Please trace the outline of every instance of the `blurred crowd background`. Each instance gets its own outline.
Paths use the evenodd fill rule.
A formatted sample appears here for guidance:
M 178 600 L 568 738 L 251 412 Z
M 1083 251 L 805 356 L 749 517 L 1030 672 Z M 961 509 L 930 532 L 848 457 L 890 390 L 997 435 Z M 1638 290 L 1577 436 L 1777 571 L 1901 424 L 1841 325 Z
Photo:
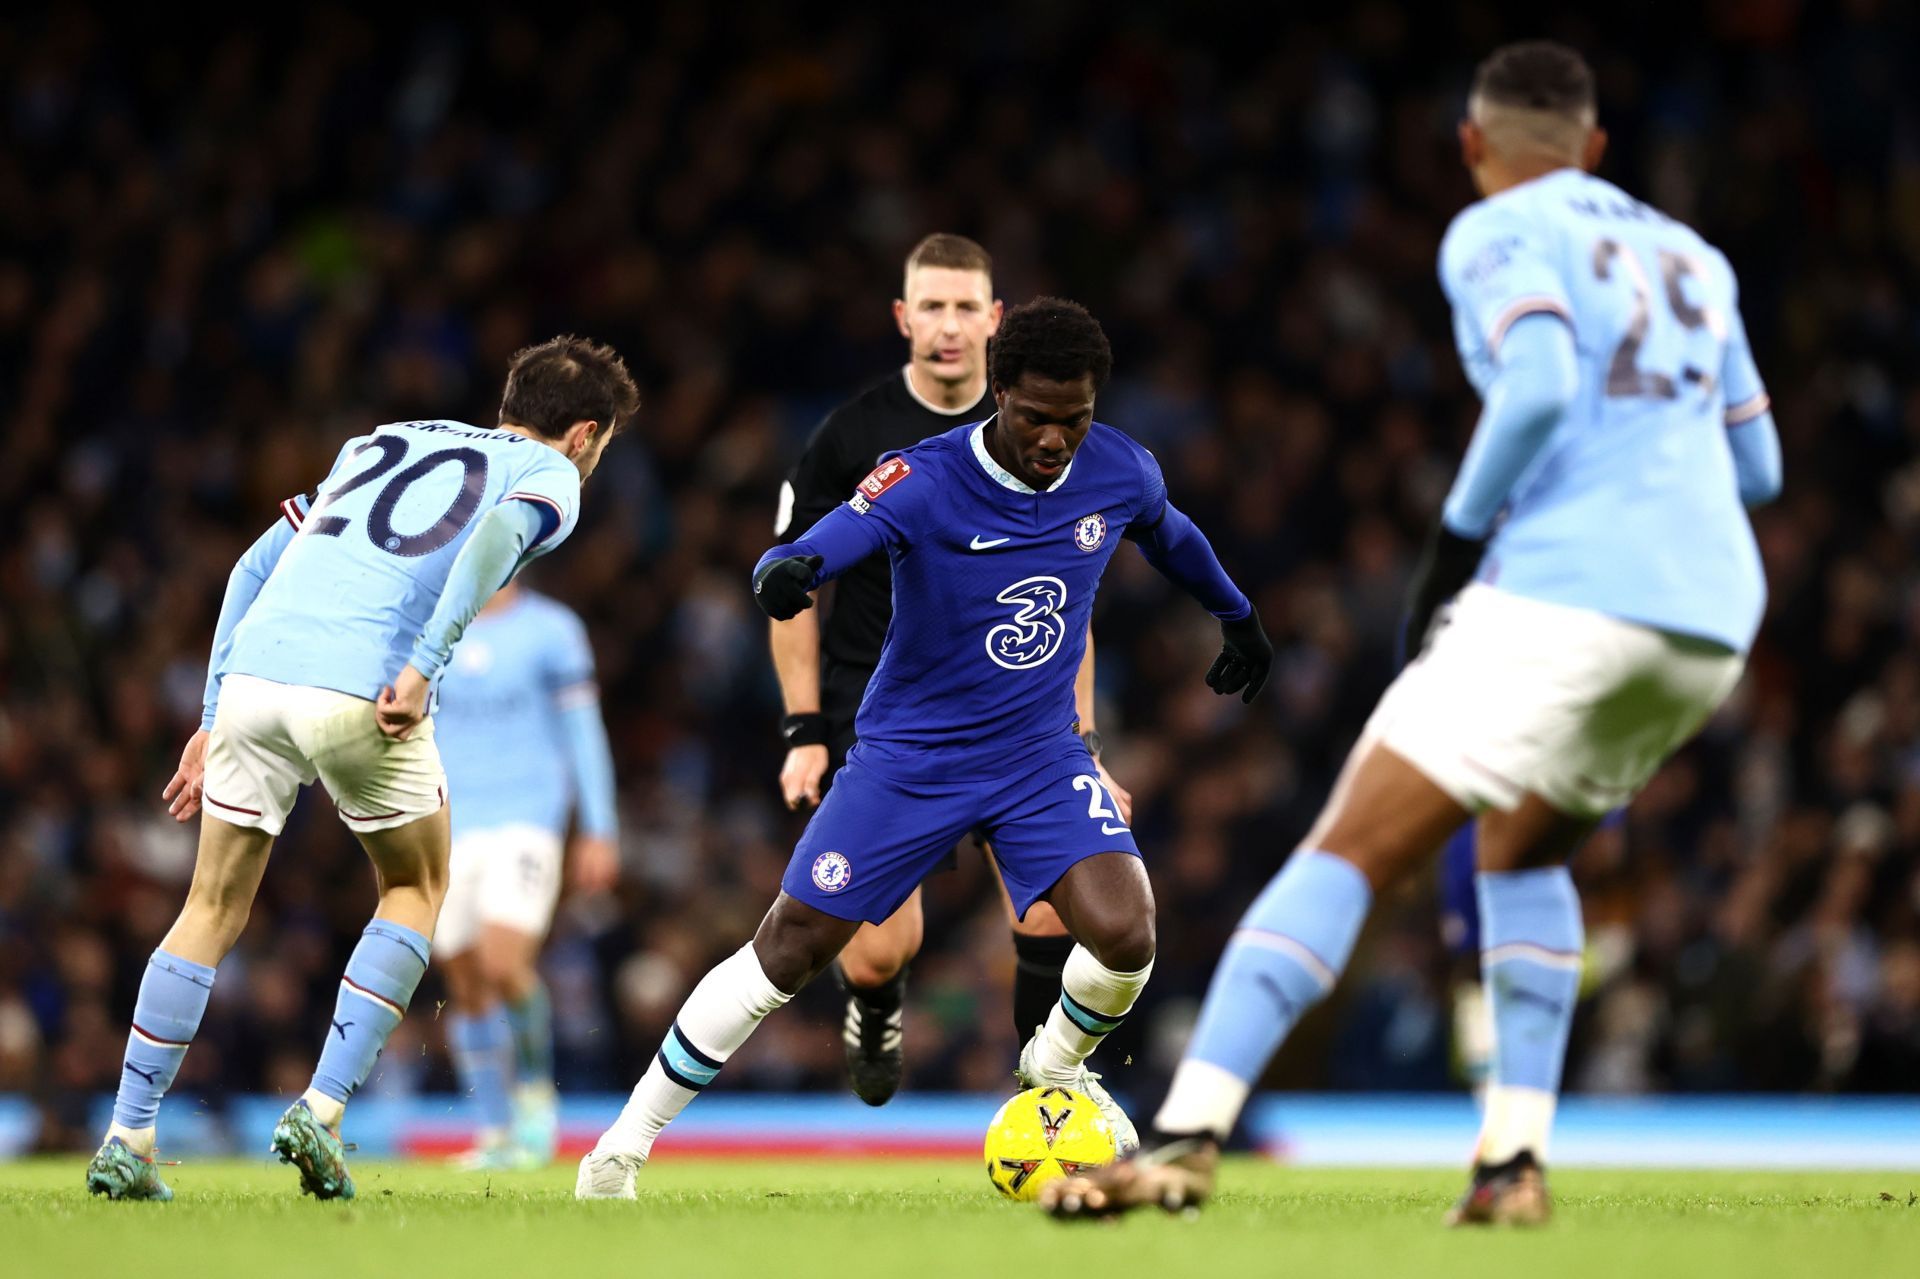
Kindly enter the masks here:
M 346 436 L 413 415 L 492 421 L 508 354 L 560 330 L 613 342 L 640 376 L 646 407 L 590 486 L 582 529 L 534 580 L 589 620 L 620 777 L 625 876 L 615 897 L 567 902 L 551 952 L 565 1088 L 626 1088 L 697 976 L 746 937 L 774 892 L 799 822 L 778 805 L 778 700 L 747 572 L 770 540 L 776 485 L 826 409 L 904 359 L 888 310 L 906 250 L 929 230 L 966 232 L 989 246 L 1008 302 L 1052 291 L 1086 302 L 1112 335 L 1118 372 L 1099 413 L 1157 450 L 1174 491 L 1254 597 L 1281 654 L 1270 690 L 1250 711 L 1202 686 L 1216 632 L 1134 555 L 1118 557 L 1096 614 L 1102 728 L 1160 896 L 1162 956 L 1131 1041 L 1108 1053 L 1109 1083 L 1142 1094 L 1171 1062 L 1230 925 L 1301 834 L 1389 672 L 1403 583 L 1474 421 L 1433 266 L 1446 221 L 1472 197 L 1452 141 L 1473 64 L 1502 39 L 1556 34 L 1593 59 L 1612 145 L 1603 172 L 1726 249 L 1786 447 L 1786 496 L 1756 517 L 1774 596 L 1748 680 L 1727 710 L 1580 861 L 1594 953 L 1568 1077 L 1575 1090 L 1912 1090 L 1920 1079 L 1920 405 L 1920 109 L 1904 59 L 1920 42 L 1912 3 L 1616 3 L 1595 23 L 1492 2 L 1352 3 L 1328 19 L 1284 18 L 1268 6 L 1027 3 L 1010 12 L 898 6 L 842 19 L 757 0 L 444 23 L 300 6 L 223 32 L 68 5 L 0 23 L 0 921 L 0 1087 L 42 1100 L 50 1143 L 86 1144 L 87 1099 L 113 1088 L 138 973 L 183 897 L 194 830 L 168 821 L 158 794 L 197 718 L 209 638 L 229 566 L 289 494 L 312 487 Z M 181 1079 L 195 1097 L 304 1086 L 344 958 L 374 899 L 370 872 L 322 796 L 296 812 Z M 1275 1064 L 1273 1083 L 1347 1089 L 1453 1087 L 1448 962 L 1428 881 L 1384 904 L 1348 983 Z M 977 857 L 928 885 L 929 939 L 910 988 L 909 1087 L 1001 1089 L 1013 1062 L 1008 933 Z M 725 1077 L 733 1088 L 842 1088 L 834 999 L 820 990 L 766 1027 Z M 372 1085 L 390 1092 L 450 1088 L 432 994 L 424 991 Z

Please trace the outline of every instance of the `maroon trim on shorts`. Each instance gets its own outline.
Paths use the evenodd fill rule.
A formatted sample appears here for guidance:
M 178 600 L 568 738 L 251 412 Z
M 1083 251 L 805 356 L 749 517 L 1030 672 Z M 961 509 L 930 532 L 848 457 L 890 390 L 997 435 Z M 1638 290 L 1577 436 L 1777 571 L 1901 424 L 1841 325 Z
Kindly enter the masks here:
M 397 810 L 384 814 L 365 816 L 357 816 L 346 812 L 336 804 L 336 810 L 345 820 L 364 822 L 383 820 L 404 815 L 404 810 Z
M 226 810 L 255 817 L 259 817 L 263 815 L 260 811 L 224 803 L 203 792 L 203 799 L 208 803 Z

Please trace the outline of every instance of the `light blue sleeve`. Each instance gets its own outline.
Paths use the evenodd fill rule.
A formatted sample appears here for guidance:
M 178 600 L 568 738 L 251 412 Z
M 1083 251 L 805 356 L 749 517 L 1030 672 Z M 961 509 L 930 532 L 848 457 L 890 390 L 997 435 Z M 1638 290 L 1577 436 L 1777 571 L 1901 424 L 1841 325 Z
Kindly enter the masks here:
M 557 631 L 549 674 L 555 711 L 559 715 L 567 761 L 573 779 L 579 829 L 586 835 L 613 840 L 619 835 L 613 760 L 601 710 L 592 649 L 583 624 L 573 615 L 556 611 Z
M 1522 317 L 1510 326 L 1501 349 L 1498 368 L 1466 455 L 1442 510 L 1447 529 L 1462 537 L 1477 540 L 1487 535 L 1516 482 L 1563 419 L 1578 391 L 1580 375 L 1572 329 L 1556 315 L 1536 312 Z
M 1752 355 L 1744 325 L 1736 305 L 1731 312 L 1722 375 L 1726 406 L 1725 421 L 1742 503 L 1750 507 L 1765 504 L 1778 496 L 1784 483 L 1780 442 L 1770 410 L 1770 400 Z
M 528 546 L 528 558 L 535 558 L 557 548 L 572 532 L 578 522 L 581 490 L 579 473 L 575 464 L 549 445 L 539 444 L 536 451 L 528 456 L 528 464 L 514 478 L 502 502 L 528 504 L 540 514 L 539 533 Z
M 1523 316 L 1542 312 L 1557 314 L 1571 325 L 1573 308 L 1566 286 L 1555 266 L 1545 227 L 1509 203 L 1482 201 L 1458 215 L 1443 239 L 1440 255 L 1440 281 L 1456 314 L 1491 357 L 1499 356 L 1507 334 Z
M 564 741 L 575 784 L 578 822 L 581 832 L 587 835 L 613 840 L 619 835 L 613 759 L 599 703 L 596 696 L 567 705 L 561 712 Z
M 483 515 L 454 560 L 436 606 L 414 647 L 408 663 L 430 680 L 441 672 L 464 631 L 491 596 L 510 579 L 539 540 L 546 523 L 538 504 L 525 501 L 504 501 Z
M 262 533 L 236 563 L 230 574 L 218 619 L 203 698 L 202 730 L 211 730 L 215 719 L 223 669 L 232 648 L 234 632 L 272 573 L 281 556 L 297 535 L 299 520 L 304 518 L 305 498 L 294 498 L 282 503 L 283 517 Z

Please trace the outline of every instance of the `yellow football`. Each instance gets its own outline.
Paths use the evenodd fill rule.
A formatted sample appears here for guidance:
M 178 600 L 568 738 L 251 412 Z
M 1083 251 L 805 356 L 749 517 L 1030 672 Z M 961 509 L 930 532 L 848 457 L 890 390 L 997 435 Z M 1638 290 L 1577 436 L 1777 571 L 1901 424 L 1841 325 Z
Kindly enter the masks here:
M 984 1152 L 987 1173 L 997 1191 L 1015 1200 L 1032 1201 L 1042 1185 L 1073 1172 L 1112 1161 L 1117 1153 L 1113 1136 L 1095 1104 L 1086 1095 L 1061 1087 L 1032 1088 L 1009 1099 L 995 1114 L 986 1133 Z

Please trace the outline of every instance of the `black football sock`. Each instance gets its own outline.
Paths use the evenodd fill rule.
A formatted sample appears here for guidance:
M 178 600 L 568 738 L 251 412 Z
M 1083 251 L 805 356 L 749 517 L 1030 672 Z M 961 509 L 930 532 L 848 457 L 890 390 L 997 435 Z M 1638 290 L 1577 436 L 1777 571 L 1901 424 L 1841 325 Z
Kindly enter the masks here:
M 1070 936 L 1034 936 L 1015 932 L 1013 936 L 1017 959 L 1012 1005 L 1017 1042 L 1022 1044 L 1035 1033 L 1035 1028 L 1044 1024 L 1061 995 L 1065 965 L 1076 943 Z
M 904 967 L 888 981 L 875 986 L 858 986 L 847 979 L 844 970 L 838 970 L 841 984 L 846 994 L 860 1002 L 864 1009 L 882 1015 L 890 1014 L 900 1009 L 903 1003 L 908 968 Z

